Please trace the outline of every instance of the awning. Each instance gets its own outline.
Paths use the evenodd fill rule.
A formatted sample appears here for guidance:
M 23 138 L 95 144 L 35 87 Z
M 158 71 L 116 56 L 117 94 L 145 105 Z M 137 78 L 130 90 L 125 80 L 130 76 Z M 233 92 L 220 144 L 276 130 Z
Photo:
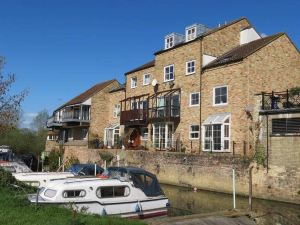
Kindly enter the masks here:
M 226 119 L 230 117 L 230 113 L 217 113 L 219 114 L 215 114 L 208 116 L 208 117 L 203 123 L 203 125 L 213 124 L 217 124 L 224 123 Z
M 113 123 L 115 124 L 110 124 L 104 129 L 114 129 L 120 126 L 120 124 L 118 123 Z

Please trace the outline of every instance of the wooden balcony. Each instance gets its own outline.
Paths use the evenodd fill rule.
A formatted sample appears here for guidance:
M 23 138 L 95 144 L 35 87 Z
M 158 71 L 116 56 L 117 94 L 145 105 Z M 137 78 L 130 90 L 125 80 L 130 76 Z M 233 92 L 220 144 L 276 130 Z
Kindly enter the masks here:
M 172 106 L 172 105 L 170 106 L 157 107 L 151 108 L 149 110 L 149 116 L 148 121 L 152 123 L 163 122 L 170 122 L 179 123 L 180 121 L 180 106 Z
M 143 125 L 147 124 L 148 113 L 147 109 L 132 109 L 134 110 L 121 111 L 120 122 L 121 125 Z
M 55 119 L 55 117 L 50 117 L 47 121 L 47 126 L 48 128 L 55 127 L 61 127 L 62 125 L 60 122 Z

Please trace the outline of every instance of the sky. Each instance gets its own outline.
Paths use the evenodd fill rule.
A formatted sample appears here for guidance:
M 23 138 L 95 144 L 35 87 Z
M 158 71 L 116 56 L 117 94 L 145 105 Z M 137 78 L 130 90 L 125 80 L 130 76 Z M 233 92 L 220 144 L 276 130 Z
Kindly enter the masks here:
M 45 109 L 51 114 L 54 109 L 97 83 L 110 79 L 117 78 L 120 82 L 124 82 L 124 73 L 154 58 L 154 52 L 163 48 L 164 36 L 172 32 L 183 33 L 186 26 L 196 23 L 201 23 L 211 28 L 245 16 L 260 34 L 270 35 L 279 32 L 286 32 L 299 49 L 300 43 L 300 0 L 294 0 L 226 1 L 216 0 L 212 1 L 192 0 L 186 1 L 170 0 L 40 0 L 0 0 L 0 55 L 5 57 L 6 63 L 3 70 L 4 74 L 15 74 L 17 79 L 10 93 L 17 93 L 25 89 L 30 92 L 22 104 L 23 116 L 23 127 L 28 127 L 33 117 L 40 111 Z

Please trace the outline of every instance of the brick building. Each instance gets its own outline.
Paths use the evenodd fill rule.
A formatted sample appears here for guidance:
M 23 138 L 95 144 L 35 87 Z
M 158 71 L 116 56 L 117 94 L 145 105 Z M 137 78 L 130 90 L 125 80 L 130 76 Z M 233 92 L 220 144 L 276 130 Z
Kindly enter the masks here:
M 300 126 L 297 122 L 299 115 L 300 104 L 295 101 L 287 107 L 286 103 L 278 102 L 283 110 L 277 110 L 273 102 L 266 112 L 263 106 L 266 101 L 274 102 L 275 96 L 286 102 L 286 90 L 300 86 L 300 68 L 299 51 L 285 33 L 280 33 L 262 38 L 246 18 L 242 18 L 212 29 L 197 23 L 185 28 L 185 35 L 174 33 L 164 36 L 164 48 L 154 53 L 154 59 L 147 63 L 125 73 L 126 84 L 121 85 L 115 80 L 105 82 L 97 85 L 54 111 L 54 117 L 50 119 L 48 125 L 51 129 L 48 137 L 47 148 L 53 148 L 54 139 L 64 140 L 65 145 L 88 146 L 87 141 L 99 140 L 106 147 L 120 147 L 121 144 L 130 149 L 168 150 L 198 153 L 203 152 L 215 152 L 245 155 L 252 155 L 258 143 L 262 143 L 274 163 L 281 154 L 271 153 L 272 146 L 277 150 L 280 143 L 294 135 L 292 142 L 298 144 L 299 138 L 295 133 L 300 133 Z M 290 118 L 295 117 L 296 128 L 292 132 L 278 134 L 272 131 L 272 118 Z M 294 144 L 290 145 L 288 152 L 294 152 Z M 78 116 L 71 119 L 65 117 L 70 114 Z M 287 126 L 287 120 L 278 121 Z M 88 115 L 88 119 L 84 120 L 84 115 Z M 279 94 L 284 90 L 285 94 Z
M 149 149 L 197 152 L 207 151 L 218 152 L 226 152 L 251 155 L 254 151 L 260 132 L 257 127 L 259 111 L 261 107 L 261 100 L 256 94 L 264 92 L 280 91 L 300 86 L 300 69 L 299 52 L 285 33 L 281 33 L 266 37 L 261 37 L 245 17 L 214 29 L 209 29 L 201 24 L 195 24 L 186 28 L 185 35 L 173 33 L 166 36 L 164 49 L 154 53 L 155 59 L 126 73 L 126 98 L 121 101 L 121 124 L 124 125 L 125 143 L 128 148 L 139 148 L 144 147 Z
M 104 144 L 104 141 L 107 145 L 114 146 L 114 134 L 118 132 L 119 126 L 119 99 L 124 98 L 124 89 L 117 80 L 110 80 L 97 84 L 69 101 L 60 107 L 53 111 L 53 116 L 48 120 L 47 127 L 50 129 L 48 135 L 46 145 L 46 151 L 50 151 L 58 147 L 59 143 L 64 143 L 65 146 L 86 146 L 90 145 L 94 146 Z M 105 132 L 107 127 L 110 127 L 109 131 Z M 109 114 L 113 115 L 110 117 L 107 115 Z

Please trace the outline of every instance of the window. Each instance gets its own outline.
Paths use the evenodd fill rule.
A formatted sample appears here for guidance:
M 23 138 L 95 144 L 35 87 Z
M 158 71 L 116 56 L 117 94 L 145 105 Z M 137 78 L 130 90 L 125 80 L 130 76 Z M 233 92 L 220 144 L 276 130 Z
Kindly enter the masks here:
M 120 104 L 116 104 L 114 105 L 113 116 L 114 118 L 118 118 L 120 115 Z
M 136 88 L 137 86 L 137 77 L 132 77 L 131 80 L 131 88 Z
M 165 40 L 165 49 L 166 49 L 170 48 L 174 46 L 174 40 L 173 36 L 169 36 L 171 37 L 167 37 Z
M 200 104 L 200 93 L 198 92 L 196 93 L 191 93 L 190 96 L 190 106 L 199 106 Z
M 147 127 L 143 127 L 142 129 L 141 127 L 141 139 L 144 140 L 148 140 L 148 128 Z
M 63 192 L 63 197 L 66 198 L 71 198 L 80 197 L 84 197 L 86 194 L 87 193 L 83 190 L 68 190 Z
M 213 92 L 214 104 L 215 105 L 226 105 L 228 102 L 228 90 L 227 86 L 222 86 L 220 87 L 215 87 Z
M 204 122 L 203 130 L 204 136 L 204 151 L 229 151 L 230 147 L 230 118 L 224 114 L 219 116 L 214 115 L 208 118 L 209 122 Z
M 111 187 L 112 186 L 108 187 L 100 187 L 96 190 L 96 194 L 98 198 L 107 198 L 120 197 L 124 197 L 128 196 L 130 191 L 129 187 L 125 186 L 115 186 Z
M 143 85 L 149 85 L 150 83 L 150 74 L 144 74 L 143 77 Z
M 195 73 L 195 60 L 191 60 L 193 61 L 186 62 L 186 75 L 189 75 Z
M 164 80 L 165 82 L 174 80 L 174 65 L 171 65 L 164 67 Z
M 278 135 L 295 134 L 300 134 L 300 118 L 282 118 L 278 119 L 272 119 L 272 134 L 274 135 Z
M 86 139 L 87 138 L 88 130 L 87 128 L 83 128 L 81 131 L 82 133 L 81 134 L 83 139 Z
M 200 126 L 198 125 L 190 125 L 190 130 L 189 135 L 190 139 L 199 139 L 200 133 Z
M 192 27 L 186 30 L 186 41 L 190 41 L 196 38 L 196 27 Z

